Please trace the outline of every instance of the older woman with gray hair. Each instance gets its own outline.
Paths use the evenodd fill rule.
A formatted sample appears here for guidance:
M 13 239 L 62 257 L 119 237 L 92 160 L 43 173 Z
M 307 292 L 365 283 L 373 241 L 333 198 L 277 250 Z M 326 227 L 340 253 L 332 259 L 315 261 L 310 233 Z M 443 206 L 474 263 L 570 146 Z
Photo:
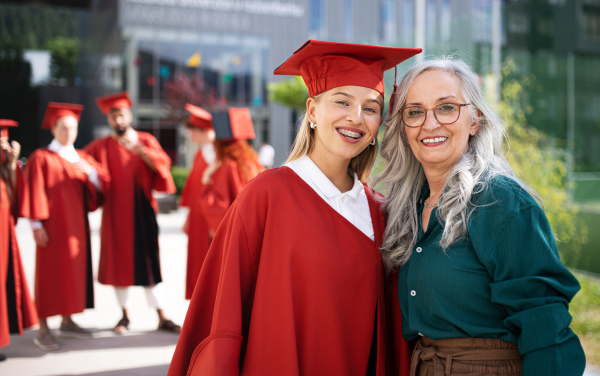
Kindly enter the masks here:
M 560 261 L 554 236 L 536 193 L 516 176 L 503 155 L 503 143 L 506 136 L 505 125 L 485 102 L 475 74 L 464 62 L 450 58 L 424 61 L 410 69 L 401 81 L 389 116 L 381 153 L 387 165 L 374 183 L 384 185 L 387 192 L 383 207 L 388 219 L 382 251 L 389 271 L 397 271 L 403 337 L 416 342 L 411 361 L 411 375 L 582 375 L 585 367 L 585 357 L 578 338 L 570 329 L 569 302 L 580 288 L 576 279 Z

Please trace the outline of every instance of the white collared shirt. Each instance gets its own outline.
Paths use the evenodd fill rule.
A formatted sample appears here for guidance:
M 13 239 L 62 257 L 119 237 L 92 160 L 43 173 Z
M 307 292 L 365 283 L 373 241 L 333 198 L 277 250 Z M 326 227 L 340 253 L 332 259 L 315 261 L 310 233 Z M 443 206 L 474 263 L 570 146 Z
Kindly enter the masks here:
M 201 147 L 201 150 L 203 158 L 208 165 L 212 164 L 215 161 L 216 157 L 216 152 L 213 143 L 209 143 Z
M 374 233 L 367 196 L 363 185 L 354 173 L 354 184 L 351 190 L 342 193 L 326 176 L 308 156 L 305 156 L 296 160 L 287 163 L 286 166 L 291 169 L 317 193 L 324 201 L 372 240 L 374 240 Z
M 51 142 L 48 147 L 48 149 L 56 153 L 64 159 L 71 163 L 75 163 L 79 161 L 80 158 L 73 145 L 66 146 L 62 144 L 53 138 Z

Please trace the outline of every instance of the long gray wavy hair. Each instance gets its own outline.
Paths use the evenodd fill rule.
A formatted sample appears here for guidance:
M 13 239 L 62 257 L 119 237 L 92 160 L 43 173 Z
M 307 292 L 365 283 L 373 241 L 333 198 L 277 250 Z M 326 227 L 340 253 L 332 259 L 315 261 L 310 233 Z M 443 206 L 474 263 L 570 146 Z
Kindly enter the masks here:
M 422 62 L 411 68 L 402 79 L 395 97 L 395 103 L 391 103 L 381 153 L 382 158 L 385 162 L 385 168 L 375 179 L 372 186 L 379 186 L 384 188 L 383 210 L 388 219 L 381 251 L 388 272 L 408 262 L 417 239 L 419 226 L 416 206 L 426 179 L 422 166 L 411 151 L 399 110 L 405 106 L 408 91 L 416 77 L 428 70 L 440 70 L 455 75 L 461 82 L 465 101 L 473 105 L 468 106 L 471 119 L 480 122 L 478 132 L 469 138 L 467 151 L 446 176 L 443 192 L 438 203 L 437 219 L 445 226 L 440 244 L 444 252 L 451 245 L 467 235 L 467 224 L 470 216 L 475 208 L 471 201 L 472 194 L 482 191 L 490 180 L 497 175 L 509 176 L 518 182 L 541 203 L 541 200 L 535 191 L 515 177 L 514 172 L 503 155 L 502 147 L 506 138 L 506 126 L 485 101 L 476 75 L 466 63 L 453 57 L 448 56 Z

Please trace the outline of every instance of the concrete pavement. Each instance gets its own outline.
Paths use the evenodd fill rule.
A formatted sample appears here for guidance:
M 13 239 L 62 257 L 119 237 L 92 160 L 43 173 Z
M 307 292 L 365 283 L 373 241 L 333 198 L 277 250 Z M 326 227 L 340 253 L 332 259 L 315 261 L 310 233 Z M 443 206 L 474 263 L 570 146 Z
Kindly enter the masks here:
M 162 376 L 166 375 L 178 336 L 174 334 L 156 330 L 158 320 L 155 311 L 147 307 L 143 290 L 139 288 L 132 288 L 132 302 L 130 331 L 123 335 L 113 334 L 112 329 L 119 319 L 121 314 L 112 287 L 95 282 L 95 308 L 73 316 L 74 320 L 82 326 L 93 329 L 96 337 L 88 340 L 57 338 L 63 347 L 59 351 L 43 352 L 31 343 L 38 330 L 29 330 L 23 337 L 11 336 L 11 345 L 0 350 L 10 358 L 0 364 L 0 376 L 142 376 Z M 161 264 L 168 305 L 166 312 L 176 323 L 182 324 L 188 307 L 188 302 L 184 300 L 185 282 L 187 238 L 180 230 L 187 214 L 187 210 L 181 209 L 167 214 L 159 214 L 158 219 L 160 230 Z M 20 219 L 17 225 L 17 235 L 26 272 L 31 291 L 33 290 L 35 263 L 35 246 L 27 220 Z M 99 238 L 100 210 L 90 214 L 90 223 L 92 230 L 92 251 L 94 271 L 97 270 L 99 251 Z M 600 376 L 600 368 L 589 366 L 584 376 Z M 60 317 L 49 318 L 50 328 L 57 328 L 60 324 Z
M 143 375 L 166 375 L 169 364 L 179 335 L 162 331 L 157 331 L 158 319 L 155 311 L 147 307 L 143 290 L 140 286 L 131 290 L 132 306 L 130 310 L 131 322 L 130 331 L 123 335 L 113 334 L 112 329 L 120 318 L 121 313 L 115 297 L 113 288 L 95 282 L 95 308 L 73 316 L 74 320 L 83 327 L 91 328 L 95 333 L 95 338 L 86 340 L 56 337 L 63 347 L 58 351 L 46 352 L 39 350 L 32 342 L 38 330 L 29 330 L 23 337 L 11 336 L 11 345 L 0 350 L 10 358 L 0 364 L 0 376 L 47 376 L 80 375 L 92 376 Z M 185 299 L 185 282 L 187 238 L 180 230 L 187 214 L 184 209 L 166 214 L 159 214 L 161 264 L 168 305 L 165 312 L 177 323 L 182 325 L 188 305 Z M 17 224 L 17 235 L 30 289 L 33 290 L 35 263 L 35 246 L 28 221 L 21 218 Z M 90 214 L 90 225 L 92 229 L 92 253 L 94 272 L 97 270 L 99 251 L 99 238 L 100 210 Z M 61 320 L 59 316 L 48 319 L 50 328 L 59 328 Z

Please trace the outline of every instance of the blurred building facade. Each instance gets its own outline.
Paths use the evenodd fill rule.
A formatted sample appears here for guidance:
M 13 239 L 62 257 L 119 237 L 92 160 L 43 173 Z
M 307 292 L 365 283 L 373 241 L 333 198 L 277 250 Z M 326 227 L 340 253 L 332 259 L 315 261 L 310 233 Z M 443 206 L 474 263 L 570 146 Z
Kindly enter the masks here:
M 24 62 L 30 61 L 29 80 L 32 88 L 24 94 L 30 98 L 12 106 L 2 105 L 0 117 L 13 117 L 24 125 L 17 133 L 25 140 L 24 151 L 28 153 L 48 141 L 49 135 L 38 130 L 48 100 L 80 103 L 86 106 L 82 119 L 78 147 L 109 131 L 105 120 L 94 104 L 94 97 L 123 90 L 129 91 L 136 105 L 134 111 L 136 127 L 153 133 L 177 164 L 185 164 L 178 103 L 184 98 L 194 98 L 195 104 L 211 108 L 222 106 L 250 106 L 257 133 L 256 146 L 266 141 L 275 147 L 277 166 L 286 159 L 295 125 L 291 111 L 267 100 L 266 82 L 285 78 L 272 76 L 272 71 L 308 38 L 346 42 L 382 44 L 409 47 L 423 47 L 425 56 L 459 52 L 483 77 L 492 77 L 492 82 L 499 82 L 499 62 L 514 61 L 503 75 L 523 81 L 527 122 L 549 134 L 559 145 L 568 147 L 573 154 L 572 173 L 587 191 L 600 190 L 600 0 L 531 0 L 511 1 L 489 0 L 378 0 L 370 1 L 348 0 L 89 0 L 25 1 L 0 4 L 0 35 L 5 51 L 21 48 Z M 68 61 L 69 40 L 77 40 L 76 56 Z M 15 100 L 18 90 L 0 95 L 8 100 Z M 400 65 L 399 74 L 415 62 L 411 60 Z M 394 71 L 385 74 L 391 88 Z M 3 52 L 0 58 L 6 60 L 15 54 Z

